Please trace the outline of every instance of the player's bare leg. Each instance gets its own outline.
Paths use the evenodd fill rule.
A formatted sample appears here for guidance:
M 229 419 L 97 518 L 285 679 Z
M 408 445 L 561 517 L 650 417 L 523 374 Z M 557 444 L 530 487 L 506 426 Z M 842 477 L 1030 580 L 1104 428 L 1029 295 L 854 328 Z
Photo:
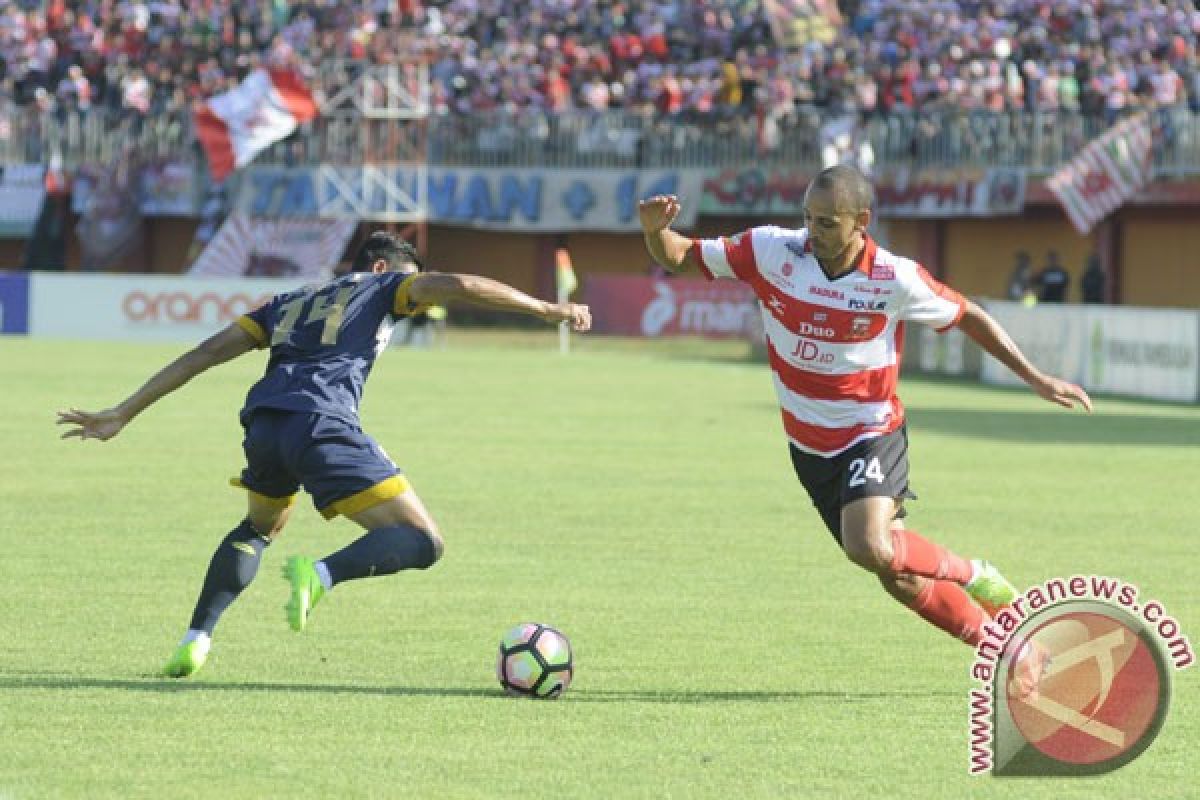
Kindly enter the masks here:
M 439 560 L 444 550 L 444 544 L 432 517 L 416 493 L 410 488 L 401 494 L 349 515 L 352 520 L 367 530 L 366 534 L 340 551 L 317 561 L 301 556 L 289 558 L 283 572 L 293 588 L 287 607 L 289 625 L 298 632 L 306 628 L 310 612 L 327 592 L 341 582 L 369 577 L 388 575 L 406 569 L 426 569 Z
M 244 520 L 229 533 L 214 552 L 199 595 L 188 631 L 163 668 L 163 674 L 172 677 L 189 677 L 204 665 L 210 650 L 213 631 L 219 618 L 256 576 L 263 551 L 282 531 L 291 515 L 292 498 L 270 498 L 249 491 L 247 514 Z
M 290 503 L 281 506 L 278 500 L 261 496 L 254 493 L 248 493 L 248 503 L 247 518 L 258 533 L 265 538 L 272 541 L 280 535 L 289 520 L 294 506 Z
M 842 510 L 843 542 L 848 542 L 847 555 L 861 566 L 879 574 L 909 574 L 958 583 L 992 617 L 1014 600 L 1017 593 L 1015 587 L 991 564 L 980 559 L 967 560 L 908 529 L 897 517 L 902 500 L 893 501 L 889 498 L 868 497 L 850 504 Z
M 900 575 L 884 574 L 877 576 L 884 590 L 898 602 L 907 607 L 912 607 L 916 599 L 927 587 L 931 581 L 929 579 L 913 575 Z
M 351 520 L 368 530 L 386 526 L 409 525 L 427 531 L 436 541 L 435 545 L 440 551 L 442 543 L 435 521 L 415 491 L 410 488 L 408 491 L 349 516 Z
M 897 509 L 896 503 L 891 497 L 866 497 L 850 503 L 843 507 L 841 514 L 842 546 L 847 557 L 862 568 L 878 575 L 893 574 L 892 564 L 894 556 L 892 525 Z
M 899 506 L 895 499 L 887 497 L 867 497 L 849 504 L 842 509 L 842 541 L 847 557 L 855 563 L 877 575 L 884 589 L 893 597 L 932 624 L 970 644 L 976 644 L 989 617 L 972 599 L 963 587 L 971 581 L 977 571 L 972 564 L 907 530 L 896 517 Z

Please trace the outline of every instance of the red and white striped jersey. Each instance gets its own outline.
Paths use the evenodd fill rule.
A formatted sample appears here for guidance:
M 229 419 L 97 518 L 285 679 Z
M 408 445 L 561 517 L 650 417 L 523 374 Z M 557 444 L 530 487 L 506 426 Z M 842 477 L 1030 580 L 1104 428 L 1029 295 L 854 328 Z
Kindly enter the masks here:
M 895 391 L 903 346 L 903 321 L 923 322 L 942 332 L 957 324 L 967 305 L 963 297 L 928 274 L 918 263 L 885 251 L 868 238 L 857 269 L 832 281 L 827 278 L 810 249 L 807 232 L 764 225 L 727 238 L 694 241 L 692 255 L 708 278 L 736 278 L 751 286 L 761 303 L 768 356 L 788 438 L 801 450 L 825 456 L 835 455 L 860 441 L 894 431 L 904 423 L 904 409 Z

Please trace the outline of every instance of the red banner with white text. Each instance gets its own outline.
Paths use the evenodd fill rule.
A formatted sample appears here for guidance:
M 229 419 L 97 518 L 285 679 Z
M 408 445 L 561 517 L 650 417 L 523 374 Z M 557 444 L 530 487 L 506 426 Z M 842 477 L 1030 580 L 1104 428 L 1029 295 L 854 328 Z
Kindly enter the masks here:
M 606 334 L 653 337 L 679 335 L 697 335 L 709 337 L 744 338 L 757 327 L 759 312 L 755 298 L 750 288 L 738 282 L 722 280 L 711 282 L 702 279 L 674 277 L 668 278 L 628 275 L 590 275 L 585 279 L 583 301 L 590 306 L 593 317 L 593 331 Z

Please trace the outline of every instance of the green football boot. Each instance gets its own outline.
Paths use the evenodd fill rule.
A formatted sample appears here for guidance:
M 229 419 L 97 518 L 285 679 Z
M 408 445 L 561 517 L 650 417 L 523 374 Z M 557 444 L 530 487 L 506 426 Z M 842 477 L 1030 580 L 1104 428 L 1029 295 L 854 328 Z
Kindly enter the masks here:
M 302 556 L 294 556 L 287 559 L 283 568 L 283 577 L 290 582 L 291 592 L 286 608 L 289 626 L 295 631 L 300 632 L 305 630 L 311 610 L 316 606 L 325 594 L 325 590 L 315 570 L 313 559 Z
M 974 559 L 971 561 L 974 577 L 964 587 L 967 593 L 993 618 L 1016 599 L 1018 593 L 1015 587 L 990 562 Z
M 181 678 L 189 677 L 198 671 L 205 663 L 211 646 L 211 641 L 207 639 L 195 640 L 179 645 L 163 668 L 162 672 L 166 677 Z

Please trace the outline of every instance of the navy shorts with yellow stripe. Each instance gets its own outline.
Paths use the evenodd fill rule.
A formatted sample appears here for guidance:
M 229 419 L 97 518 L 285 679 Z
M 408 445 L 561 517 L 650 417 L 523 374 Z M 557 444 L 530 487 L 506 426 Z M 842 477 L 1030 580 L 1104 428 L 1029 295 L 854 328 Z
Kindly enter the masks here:
M 314 413 L 259 408 L 243 420 L 245 435 L 243 446 L 248 465 L 233 483 L 267 499 L 287 506 L 301 486 L 310 494 L 316 507 L 326 519 L 356 513 L 407 491 L 408 483 L 398 468 L 377 443 L 357 425 L 344 420 Z

